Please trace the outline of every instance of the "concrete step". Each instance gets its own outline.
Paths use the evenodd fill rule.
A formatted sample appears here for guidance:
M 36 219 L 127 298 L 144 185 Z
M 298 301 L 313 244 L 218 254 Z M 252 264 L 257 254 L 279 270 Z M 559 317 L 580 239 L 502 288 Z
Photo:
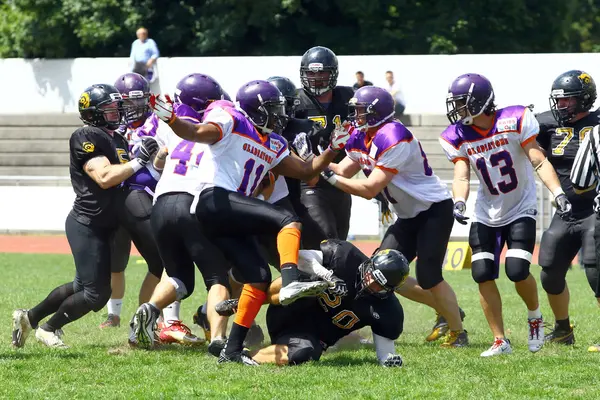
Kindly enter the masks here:
M 12 127 L 0 126 L 0 140 L 6 140 L 17 139 L 21 140 L 42 139 L 48 139 L 69 141 L 68 140 L 77 127 Z
M 0 115 L 0 126 L 37 126 L 41 127 L 54 126 L 67 126 L 76 127 L 82 125 L 79 114 L 71 113 L 67 114 L 63 113 L 58 113 L 56 114 L 46 114 L 4 115 Z
M 69 146 L 69 142 L 66 140 L 50 140 L 36 139 L 34 140 L 0 140 L 0 153 L 64 153 L 68 158 Z
M 14 177 L 29 176 L 69 176 L 69 170 L 68 166 L 56 167 L 34 166 L 4 166 L 0 165 L 0 176 L 10 176 Z
M 415 127 L 408 127 L 415 137 L 416 137 L 420 140 L 437 140 L 440 136 L 443 131 L 444 127 L 426 127 L 419 126 Z
M 63 166 L 68 168 L 69 162 L 69 155 L 66 153 L 39 153 L 17 154 L 13 153 L 9 154 L 5 153 L 6 154 L 0 154 L 0 166 L 27 166 L 50 167 Z

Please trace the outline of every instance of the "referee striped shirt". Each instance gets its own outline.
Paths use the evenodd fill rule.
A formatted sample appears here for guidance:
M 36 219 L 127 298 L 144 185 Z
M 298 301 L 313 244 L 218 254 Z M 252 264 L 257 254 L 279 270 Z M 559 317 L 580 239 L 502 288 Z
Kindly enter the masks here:
M 600 125 L 596 125 L 593 129 L 584 139 L 577 152 L 570 176 L 574 188 L 581 191 L 589 188 L 597 183 L 600 172 L 600 136 L 599 129 Z

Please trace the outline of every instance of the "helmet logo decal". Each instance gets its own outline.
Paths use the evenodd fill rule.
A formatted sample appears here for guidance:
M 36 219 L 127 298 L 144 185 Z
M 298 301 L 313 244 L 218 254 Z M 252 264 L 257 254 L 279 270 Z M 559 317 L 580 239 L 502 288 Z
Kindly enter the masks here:
M 95 147 L 93 143 L 89 142 L 83 142 L 82 147 L 83 151 L 87 153 L 92 153 L 95 149 Z M 88 104 L 89 106 L 89 101 Z
M 79 100 L 79 108 L 88 108 L 90 104 L 90 97 L 88 92 L 83 92 Z
M 144 92 L 140 90 L 133 90 L 128 93 L 129 98 L 140 98 L 144 97 Z
M 591 77 L 590 75 L 586 73 L 583 73 L 578 76 L 578 78 L 585 84 L 589 84 L 591 81 Z
M 378 269 L 374 269 L 372 272 L 373 277 L 376 279 L 379 284 L 384 285 L 387 283 L 387 280 L 383 273 Z
M 323 71 L 323 64 L 321 63 L 311 63 L 308 65 L 308 69 L 313 72 Z
M 120 93 L 110 93 L 109 95 L 112 101 L 116 101 L 121 100 L 123 99 Z

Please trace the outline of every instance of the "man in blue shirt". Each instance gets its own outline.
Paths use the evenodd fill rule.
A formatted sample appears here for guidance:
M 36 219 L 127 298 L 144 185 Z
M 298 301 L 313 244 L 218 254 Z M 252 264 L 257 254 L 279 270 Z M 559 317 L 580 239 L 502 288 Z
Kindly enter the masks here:
M 154 76 L 154 65 L 159 56 L 159 51 L 155 42 L 153 39 L 148 38 L 148 30 L 141 26 L 136 32 L 137 39 L 132 43 L 130 57 L 132 67 L 132 71 L 138 73 L 147 78 L 151 82 L 158 78 Z

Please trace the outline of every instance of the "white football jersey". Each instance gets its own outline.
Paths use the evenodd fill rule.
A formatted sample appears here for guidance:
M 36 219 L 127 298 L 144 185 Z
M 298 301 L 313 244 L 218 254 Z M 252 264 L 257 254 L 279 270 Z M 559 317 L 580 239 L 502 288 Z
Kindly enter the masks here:
M 435 175 L 419 142 L 405 126 L 398 121 L 392 121 L 382 125 L 370 141 L 365 132 L 354 131 L 346 145 L 347 156 L 359 164 L 367 177 L 376 167 L 396 174 L 383 192 L 399 218 L 404 219 L 412 218 L 421 212 L 429 209 L 431 205 L 451 198 L 447 186 Z
M 441 135 L 440 142 L 449 160 L 455 162 L 460 159 L 467 160 L 477 175 L 480 182 L 473 221 L 479 222 L 492 227 L 504 226 L 524 216 L 535 218 L 537 211 L 536 188 L 533 167 L 522 147 L 535 140 L 539 132 L 539 125 L 533 114 L 526 106 L 511 106 L 496 111 L 494 126 L 488 131 L 484 132 L 472 126 L 467 126 L 460 123 L 448 127 Z
M 240 111 L 230 107 L 216 107 L 206 113 L 202 122 L 216 125 L 221 132 L 221 138 L 206 150 L 200 162 L 199 184 L 201 190 L 213 187 L 219 187 L 245 195 L 250 196 L 267 173 L 289 155 L 287 141 L 282 137 L 273 133 L 266 135 L 260 134 L 252 124 Z
M 274 184 L 274 188 L 272 193 L 268 201 L 269 203 L 273 204 L 289 195 L 288 187 L 284 175 L 279 175 Z

